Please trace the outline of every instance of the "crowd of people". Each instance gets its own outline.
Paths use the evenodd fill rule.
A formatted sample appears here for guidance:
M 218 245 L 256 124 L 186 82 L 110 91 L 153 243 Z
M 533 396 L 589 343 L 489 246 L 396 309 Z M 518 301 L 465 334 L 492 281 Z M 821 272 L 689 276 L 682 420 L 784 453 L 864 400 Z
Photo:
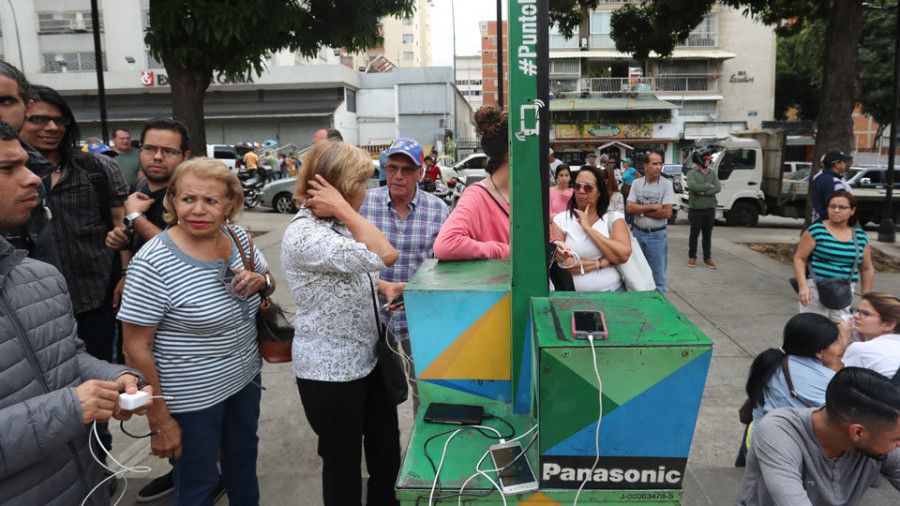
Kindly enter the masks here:
M 266 259 L 237 221 L 244 198 L 236 173 L 214 158 L 191 156 L 189 131 L 171 117 L 147 120 L 136 148 L 127 129 L 115 129 L 111 148 L 97 141 L 80 148 L 78 123 L 65 100 L 51 88 L 29 84 L 19 69 L 0 61 L 0 271 L 4 359 L 1 365 L 0 421 L 7 429 L 2 446 L 0 504 L 108 503 L 113 477 L 104 464 L 114 441 L 105 423 L 146 414 L 152 453 L 173 467 L 138 493 L 143 502 L 174 493 L 175 504 L 210 504 L 224 492 L 232 504 L 258 504 L 257 454 L 262 382 L 256 318 L 264 299 L 277 290 Z M 301 405 L 316 436 L 322 467 L 323 502 L 328 505 L 360 504 L 363 491 L 359 468 L 364 457 L 368 468 L 367 504 L 398 504 L 394 489 L 401 462 L 398 410 L 383 376 L 378 347 L 385 334 L 412 365 L 408 323 L 400 295 L 424 261 L 510 258 L 510 179 L 508 115 L 498 106 L 484 106 L 474 116 L 487 161 L 487 177 L 466 189 L 452 212 L 442 200 L 419 188 L 423 179 L 441 179 L 439 169 L 414 138 L 397 138 L 381 156 L 382 186 L 366 189 L 373 168 L 370 154 L 345 142 L 335 129 L 317 130 L 293 192 L 299 210 L 283 234 L 280 261 L 297 311 L 293 320 L 292 366 Z M 848 162 L 842 153 L 828 153 L 824 183 L 813 183 L 813 205 L 822 217 L 803 233 L 794 260 L 800 313 L 786 323 L 781 349 L 768 349 L 753 361 L 746 386 L 750 419 L 740 450 L 746 469 L 737 504 L 843 504 L 857 501 L 879 474 L 900 486 L 900 392 L 894 384 L 900 367 L 900 298 L 872 291 L 874 275 L 869 238 L 856 225 L 856 200 L 832 178 Z M 556 264 L 577 291 L 625 291 L 627 282 L 619 269 L 640 249 L 657 292 L 666 295 L 667 226 L 676 202 L 672 182 L 662 176 L 662 154 L 652 152 L 635 161 L 591 154 L 576 171 L 551 154 L 547 168 L 550 236 Z M 695 267 L 701 234 L 703 263 L 712 269 L 711 240 L 719 182 L 710 165 L 715 153 L 699 151 L 687 176 L 690 208 L 688 267 Z M 829 302 L 825 281 L 837 278 L 860 284 L 863 295 L 857 307 Z M 291 173 L 290 156 L 246 153 L 245 167 L 273 166 L 283 175 Z M 120 393 L 150 395 L 147 403 L 132 412 L 119 408 Z M 413 386 L 414 410 L 420 406 Z

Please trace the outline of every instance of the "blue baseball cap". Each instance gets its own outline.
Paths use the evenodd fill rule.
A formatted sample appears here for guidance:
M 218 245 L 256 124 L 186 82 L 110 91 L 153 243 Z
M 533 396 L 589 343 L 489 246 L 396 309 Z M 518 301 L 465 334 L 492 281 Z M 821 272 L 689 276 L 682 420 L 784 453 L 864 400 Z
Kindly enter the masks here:
M 119 154 L 102 142 L 94 142 L 87 145 L 87 151 L 94 154 L 105 154 L 115 156 Z
M 410 138 L 399 138 L 393 142 L 387 153 L 387 157 L 397 154 L 402 154 L 410 158 L 410 159 L 417 167 L 421 167 L 423 164 L 424 155 L 422 146 L 415 140 Z

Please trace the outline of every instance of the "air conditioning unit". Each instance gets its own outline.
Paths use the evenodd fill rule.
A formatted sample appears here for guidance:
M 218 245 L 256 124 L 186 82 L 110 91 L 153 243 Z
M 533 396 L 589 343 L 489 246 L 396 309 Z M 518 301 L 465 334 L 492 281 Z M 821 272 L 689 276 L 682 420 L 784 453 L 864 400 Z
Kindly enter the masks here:
M 341 56 L 342 52 L 340 48 L 336 49 L 334 49 L 333 52 L 334 56 L 337 57 Z
M 70 21 L 70 29 L 74 31 L 85 31 L 87 30 L 83 12 L 75 12 L 75 19 Z

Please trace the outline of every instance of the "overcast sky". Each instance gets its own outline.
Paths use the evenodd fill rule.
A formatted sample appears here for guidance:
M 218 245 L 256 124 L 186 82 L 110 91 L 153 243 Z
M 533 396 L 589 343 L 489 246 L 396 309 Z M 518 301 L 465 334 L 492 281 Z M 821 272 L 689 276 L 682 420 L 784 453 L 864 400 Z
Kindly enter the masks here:
M 460 56 L 474 55 L 480 53 L 481 43 L 481 36 L 479 28 L 479 21 L 496 21 L 496 0 L 453 0 L 455 4 L 456 28 L 456 53 Z M 433 0 L 431 11 L 431 22 L 432 66 L 452 66 L 453 50 L 453 37 L 451 7 L 451 0 Z M 506 19 L 507 0 L 502 0 L 503 18 Z

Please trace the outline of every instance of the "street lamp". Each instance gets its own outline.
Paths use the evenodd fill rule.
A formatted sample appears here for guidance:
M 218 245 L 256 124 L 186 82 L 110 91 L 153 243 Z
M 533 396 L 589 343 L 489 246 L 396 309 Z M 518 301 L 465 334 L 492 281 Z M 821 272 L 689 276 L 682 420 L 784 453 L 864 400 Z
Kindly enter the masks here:
M 459 140 L 458 129 L 458 102 L 456 94 L 457 88 L 457 80 L 456 41 L 455 18 L 455 1 L 451 0 L 451 10 L 453 37 L 453 81 L 452 94 L 453 106 L 454 126 L 453 133 L 454 149 L 453 156 L 454 162 L 458 161 L 458 144 Z
M 13 19 L 14 23 L 18 54 L 19 58 L 19 66 L 20 70 L 24 73 L 25 72 L 24 61 L 22 54 L 21 44 L 18 25 L 16 13 L 11 0 L 6 0 L 12 12 Z

